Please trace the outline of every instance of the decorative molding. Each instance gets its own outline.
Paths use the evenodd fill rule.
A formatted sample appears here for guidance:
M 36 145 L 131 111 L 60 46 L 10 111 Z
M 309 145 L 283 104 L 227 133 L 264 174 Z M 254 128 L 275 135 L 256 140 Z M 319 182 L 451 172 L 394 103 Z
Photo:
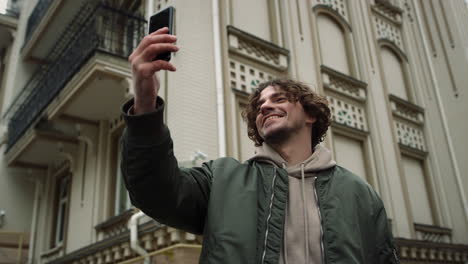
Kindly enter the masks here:
M 390 104 L 393 115 L 400 118 L 414 123 L 417 125 L 422 126 L 424 123 L 424 109 L 421 107 L 391 94 L 390 93 L 389 98 Z
M 386 15 L 381 13 L 378 8 L 373 8 L 374 14 L 373 18 L 374 20 L 374 24 L 377 35 L 377 40 L 387 40 L 395 44 L 399 49 L 404 50 L 402 38 L 401 22 L 395 21 L 397 20 L 392 19 Z
M 437 243 L 425 241 L 400 238 L 395 238 L 395 242 L 398 248 L 400 260 L 404 263 L 435 263 L 464 264 L 468 262 L 468 245 L 441 243 Z
M 327 97 L 329 104 L 333 121 L 339 124 L 363 131 L 368 131 L 367 119 L 366 116 L 364 106 L 347 100 L 342 100 L 339 98 L 328 95 Z
M 334 123 L 338 124 L 364 132 L 368 132 L 368 124 L 365 109 L 365 105 L 367 97 L 367 84 L 350 76 L 344 74 L 323 65 L 321 65 L 322 79 L 323 86 L 326 94 Z
M 258 84 L 265 81 L 270 80 L 274 78 L 274 74 L 263 71 L 254 66 L 243 63 L 234 59 L 230 59 L 229 64 L 229 84 L 231 89 L 245 93 L 249 94 L 253 92 L 257 88 Z
M 136 209 L 132 208 L 125 211 L 118 215 L 114 216 L 99 224 L 94 227 L 97 232 L 102 233 L 104 238 L 107 238 L 115 236 L 125 232 L 128 230 L 127 224 L 130 218 L 136 211 Z
M 398 143 L 408 147 L 416 149 L 425 152 L 427 151 L 424 133 L 421 127 L 416 126 L 411 123 L 396 119 L 394 123 L 397 134 Z
M 431 225 L 422 224 L 414 223 L 414 230 L 415 228 L 417 238 L 420 240 L 439 243 L 451 243 L 452 241 L 452 229 Z
M 325 89 L 328 89 L 334 91 L 343 95 L 359 101 L 365 101 L 367 97 L 366 94 L 366 90 L 367 84 L 350 76 L 343 74 L 328 67 L 321 64 L 322 77 L 322 81 Z
M 401 24 L 402 22 L 402 13 L 405 11 L 399 7 L 397 2 L 394 0 L 375 0 L 375 5 L 372 6 L 372 10 L 376 12 L 397 24 Z
M 316 6 L 325 6 L 329 8 L 344 19 L 347 22 L 349 22 L 348 8 L 347 4 L 348 0 L 317 0 L 316 2 Z
M 232 26 L 227 26 L 228 36 L 229 52 L 246 58 L 255 62 L 260 63 L 277 70 L 282 71 L 287 71 L 289 63 L 289 51 L 270 42 L 266 41 Z
M 410 22 L 413 23 L 414 21 L 414 15 L 412 10 L 413 8 L 410 2 L 411 1 L 405 0 L 403 5 L 404 7 L 404 11 Z
M 417 153 L 412 153 L 417 156 L 425 156 L 427 151 L 423 126 L 424 128 L 424 109 L 412 103 L 393 95 L 389 95 L 390 106 L 394 117 L 394 128 L 396 131 L 398 143 L 409 148 L 404 150 L 411 153 L 410 149 L 414 149 Z
M 128 230 L 109 237 L 63 256 L 54 260 L 49 264 L 61 264 L 70 263 L 74 264 L 91 263 L 115 263 L 131 259 L 138 256 L 130 247 L 130 234 Z M 200 246 L 202 241 L 201 237 L 176 229 L 160 224 L 154 221 L 150 221 L 140 225 L 138 235 L 143 247 L 153 256 L 155 251 L 167 249 L 176 244 L 190 244 Z M 104 222 L 99 228 L 103 228 L 108 223 Z
M 49 263 L 63 256 L 64 254 L 64 252 L 63 245 L 61 244 L 40 254 L 41 263 Z

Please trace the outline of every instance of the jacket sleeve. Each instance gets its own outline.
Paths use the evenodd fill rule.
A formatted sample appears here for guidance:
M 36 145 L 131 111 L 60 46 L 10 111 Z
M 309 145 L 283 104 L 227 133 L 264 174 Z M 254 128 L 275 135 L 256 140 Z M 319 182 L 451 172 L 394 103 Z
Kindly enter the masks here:
M 185 169 L 179 168 L 173 152 L 173 143 L 168 128 L 163 122 L 163 113 L 164 103 L 162 99 L 158 97 L 157 102 L 157 107 L 154 112 L 138 115 L 129 115 L 129 110 L 133 104 L 133 99 L 123 105 L 123 115 L 127 126 L 122 137 L 122 155 L 121 168 L 123 177 L 133 205 L 140 209 L 146 214 L 161 223 L 196 234 L 201 234 L 203 230 L 212 179 L 212 173 L 208 162 L 200 167 Z
M 384 206 L 382 202 L 379 197 L 378 202 L 379 205 L 377 209 L 376 220 L 376 229 L 377 231 L 376 236 L 377 243 L 376 247 L 378 259 L 378 263 L 383 264 L 398 264 L 400 263 L 390 227 L 387 216 Z

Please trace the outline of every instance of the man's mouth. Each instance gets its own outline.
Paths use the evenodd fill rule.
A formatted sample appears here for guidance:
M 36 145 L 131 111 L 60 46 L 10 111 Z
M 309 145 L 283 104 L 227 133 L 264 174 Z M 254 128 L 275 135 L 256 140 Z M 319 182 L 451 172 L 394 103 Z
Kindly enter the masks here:
M 266 116 L 263 121 L 263 125 L 265 125 L 266 122 L 270 120 L 281 118 L 283 118 L 283 116 L 276 114 L 272 114 L 267 116 Z

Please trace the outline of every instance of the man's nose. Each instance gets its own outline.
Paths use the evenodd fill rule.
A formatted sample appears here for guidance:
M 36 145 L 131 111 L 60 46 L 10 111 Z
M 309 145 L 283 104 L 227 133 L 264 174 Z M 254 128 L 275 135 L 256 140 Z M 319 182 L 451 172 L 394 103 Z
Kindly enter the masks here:
M 270 112 L 274 109 L 270 101 L 268 100 L 264 102 L 260 107 L 260 112 L 264 115 Z

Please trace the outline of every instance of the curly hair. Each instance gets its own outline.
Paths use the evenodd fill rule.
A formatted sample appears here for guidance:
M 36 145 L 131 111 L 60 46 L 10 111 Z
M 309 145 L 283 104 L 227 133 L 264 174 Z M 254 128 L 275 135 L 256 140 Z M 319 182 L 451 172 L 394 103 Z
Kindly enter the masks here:
M 331 114 L 328 102 L 325 97 L 319 95 L 311 90 L 306 84 L 289 79 L 274 79 L 259 84 L 256 90 L 250 95 L 247 106 L 242 112 L 242 117 L 247 124 L 248 136 L 255 144 L 255 146 L 261 146 L 264 141 L 257 129 L 256 124 L 256 120 L 260 105 L 258 102 L 261 92 L 266 88 L 270 86 L 278 88 L 285 92 L 289 102 L 300 102 L 304 109 L 305 113 L 311 117 L 315 117 L 316 121 L 312 127 L 312 148 L 315 148 L 316 145 L 323 141 L 327 131 L 331 123 Z

